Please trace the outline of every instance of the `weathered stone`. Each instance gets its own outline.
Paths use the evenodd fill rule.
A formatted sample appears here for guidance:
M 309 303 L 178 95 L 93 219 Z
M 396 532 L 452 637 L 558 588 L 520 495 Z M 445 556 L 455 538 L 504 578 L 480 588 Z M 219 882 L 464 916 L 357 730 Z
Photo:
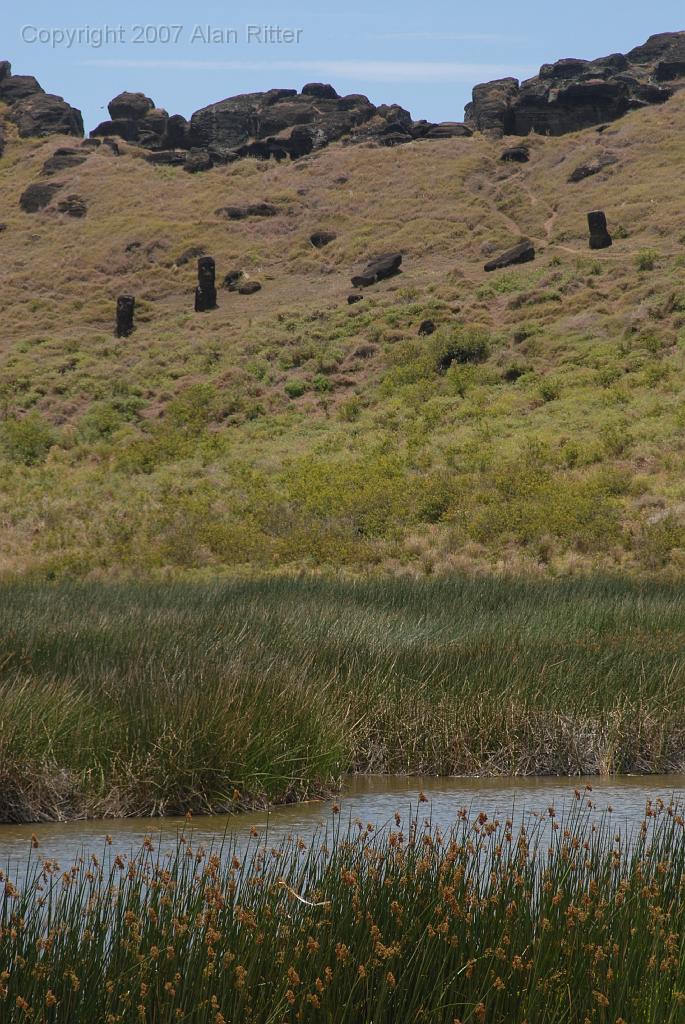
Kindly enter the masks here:
M 375 258 L 368 263 L 364 271 L 352 277 L 352 285 L 356 288 L 367 287 L 399 273 L 402 261 L 402 255 L 398 253 L 389 253 Z
M 63 170 L 67 170 L 78 166 L 86 162 L 87 158 L 87 154 L 77 149 L 66 147 L 60 147 L 44 162 L 42 170 L 42 174 L 50 176 Z
M 138 120 L 144 117 L 151 110 L 156 106 L 151 99 L 140 92 L 135 93 L 124 91 L 110 101 L 108 105 L 108 110 L 113 121 L 122 120 Z
M 83 137 L 83 119 L 80 111 L 70 105 L 61 97 L 45 93 L 41 91 L 17 102 L 11 107 L 8 117 L 17 126 L 20 137 L 43 137 L 53 134 L 66 134 Z
M 228 272 L 224 277 L 222 284 L 222 287 L 226 288 L 229 291 L 235 291 L 238 289 L 239 283 L 244 277 L 244 271 L 236 269 Z
M 362 301 L 364 299 L 364 295 L 360 292 L 353 292 L 348 295 L 347 300 L 348 304 L 352 305 Z
M 310 241 L 313 246 L 318 249 L 325 247 L 337 239 L 337 234 L 334 232 L 321 230 L 313 233 L 310 237 Z
M 120 147 L 118 143 L 113 139 L 108 137 L 102 138 L 102 145 L 107 148 L 116 156 L 120 155 Z
M 129 142 L 136 142 L 138 138 L 138 125 L 134 120 L 128 119 L 120 119 L 116 120 L 109 120 L 102 122 L 93 129 L 89 135 L 93 138 L 108 136 L 115 136 Z
M 115 332 L 117 337 L 129 337 L 135 328 L 134 325 L 135 297 L 131 295 L 122 295 L 117 298 L 116 317 L 116 325 Z
M 218 216 L 223 216 L 231 220 L 236 220 L 245 219 L 251 217 L 269 217 L 276 216 L 279 212 L 277 208 L 270 204 L 264 202 L 241 207 L 237 206 L 231 206 L 220 208 L 215 211 Z
M 436 326 L 434 322 L 429 319 L 425 319 L 420 325 L 418 331 L 419 336 L 429 336 L 433 334 L 436 330 Z
M 213 162 L 211 157 L 206 149 L 193 148 L 188 153 L 187 158 L 184 164 L 184 170 L 190 173 L 194 173 L 207 170 L 213 166 Z
M 535 249 L 531 240 L 524 240 L 503 253 L 494 259 L 485 264 L 484 271 L 489 272 L 508 267 L 512 265 L 525 263 L 535 259 Z
M 505 162 L 526 163 L 530 161 L 530 152 L 527 146 L 516 146 L 504 150 L 500 156 L 500 160 Z
M 519 98 L 519 84 L 517 79 L 510 77 L 474 86 L 472 102 L 465 107 L 465 122 L 470 126 L 482 132 L 496 135 L 513 134 L 515 126 L 514 109 Z
M 0 157 L 3 155 L 5 147 L 6 142 L 6 138 L 3 126 L 0 123 Z
M 103 141 L 99 138 L 85 138 L 80 144 L 81 148 L 88 149 L 95 149 L 100 147 Z
M 169 117 L 166 124 L 166 129 L 165 146 L 174 149 L 182 149 L 188 147 L 189 122 L 181 115 L 176 114 Z
M 612 246 L 613 242 L 612 238 L 608 230 L 606 214 L 602 211 L 595 211 L 588 214 L 588 222 L 590 233 L 590 248 L 594 250 L 603 249 Z
M 473 136 L 473 130 L 463 122 L 441 122 L 429 126 L 427 131 L 419 136 L 420 137 L 430 141 L 437 141 L 445 139 L 458 138 L 469 138 Z
M 323 99 L 339 99 L 339 95 L 333 86 L 329 84 L 317 83 L 307 83 L 302 90 L 302 95 Z
M 80 195 L 72 194 L 57 203 L 57 208 L 58 212 L 67 214 L 72 217 L 79 218 L 85 217 L 87 213 L 87 205 L 84 199 Z
M 618 163 L 616 156 L 606 154 L 582 164 L 575 168 L 568 179 L 568 183 L 577 183 L 600 172 L 607 167 Z
M 0 80 L 0 101 L 10 105 L 34 95 L 43 93 L 44 91 L 35 77 L 33 76 L 16 75 L 6 74 L 4 78 Z
M 22 210 L 27 213 L 34 213 L 43 209 L 48 206 L 58 192 L 64 187 L 63 183 L 35 183 L 28 186 L 21 195 L 19 203 Z
M 179 267 L 185 265 L 193 259 L 197 258 L 206 254 L 207 247 L 203 245 L 194 245 L 187 248 L 178 256 L 174 262 L 175 267 Z
M 261 283 L 254 281 L 248 281 L 239 285 L 237 289 L 238 293 L 242 295 L 249 295 L 254 294 L 262 289 Z
M 183 150 L 169 149 L 171 150 L 164 150 L 151 152 L 144 157 L 148 162 L 156 166 L 185 166 L 189 154 Z
M 195 292 L 195 312 L 202 312 L 215 309 L 217 305 L 217 296 L 215 284 L 215 262 L 213 258 L 208 256 L 203 256 L 198 261 L 198 285 Z

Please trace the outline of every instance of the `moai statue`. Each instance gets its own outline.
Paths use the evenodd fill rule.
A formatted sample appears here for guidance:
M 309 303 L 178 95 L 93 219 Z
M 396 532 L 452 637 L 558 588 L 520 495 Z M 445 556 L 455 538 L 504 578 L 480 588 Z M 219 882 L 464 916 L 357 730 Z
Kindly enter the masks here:
M 612 246 L 613 242 L 607 227 L 607 220 L 604 211 L 596 211 L 588 214 L 588 220 L 590 232 L 590 249 L 602 249 Z
M 202 312 L 217 308 L 217 294 L 215 284 L 215 262 L 212 257 L 204 256 L 198 259 L 198 284 L 195 294 L 195 312 Z
M 117 298 L 116 317 L 116 337 L 128 337 L 134 330 L 134 321 L 135 299 L 133 295 L 122 295 Z

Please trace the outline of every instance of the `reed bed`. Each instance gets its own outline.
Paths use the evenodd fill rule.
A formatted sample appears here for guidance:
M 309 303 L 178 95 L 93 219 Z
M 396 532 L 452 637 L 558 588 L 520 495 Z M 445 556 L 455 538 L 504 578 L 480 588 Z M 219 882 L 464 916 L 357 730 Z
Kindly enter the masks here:
M 456 578 L 448 581 L 382 580 L 358 582 L 283 579 L 194 585 L 10 584 L 0 587 L 0 821 L 34 821 L 69 818 L 227 811 L 311 797 L 334 791 L 345 772 L 452 775 L 558 775 L 685 771 L 685 586 L 597 579 L 550 582 Z
M 576 802 L 559 820 L 553 807 L 539 819 L 495 820 L 463 810 L 445 833 L 419 812 L 405 821 L 400 815 L 377 831 L 365 822 L 335 823 L 308 845 L 294 836 L 275 849 L 258 833 L 245 851 L 228 841 L 207 850 L 194 846 L 191 828 L 181 833 L 171 853 L 148 837 L 140 850 L 124 856 L 110 847 L 64 868 L 34 852 L 22 885 L 3 876 L 0 887 L 0 1018 L 8 1024 L 153 1024 L 226 1024 L 322 1021 L 332 1024 L 415 1024 L 587 1024 L 657 1024 L 682 1021 L 685 1007 L 685 845 L 678 807 L 649 803 L 644 819 L 631 834 L 588 808 L 587 794 L 578 792 Z

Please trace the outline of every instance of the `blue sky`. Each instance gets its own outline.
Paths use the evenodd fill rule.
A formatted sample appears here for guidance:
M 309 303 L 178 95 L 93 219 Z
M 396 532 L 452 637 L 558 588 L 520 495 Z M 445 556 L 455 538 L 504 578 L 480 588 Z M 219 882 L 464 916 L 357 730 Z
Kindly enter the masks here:
M 82 109 L 88 130 L 107 116 L 106 102 L 121 90 L 144 91 L 171 113 L 189 115 L 197 108 L 230 95 L 276 87 L 300 87 L 308 81 L 332 82 L 340 93 L 363 92 L 375 102 L 401 103 L 417 118 L 460 121 L 473 84 L 509 74 L 522 78 L 534 74 L 543 62 L 570 56 L 589 58 L 629 49 L 656 32 L 685 29 L 685 7 L 674 0 L 662 0 L 653 8 L 642 0 L 624 0 L 620 5 L 600 0 L 576 0 L 570 5 L 545 0 L 491 0 L 481 4 L 439 0 L 394 0 L 391 5 L 354 0 L 326 9 L 310 0 L 295 0 L 287 4 L 273 0 L 250 0 L 250 4 L 213 0 L 194 5 L 188 0 L 169 0 L 155 4 L 125 0 L 97 6 L 90 0 L 34 0 L 3 11 L 0 59 L 10 59 L 14 73 L 35 74 L 47 91 L 56 92 Z M 255 27 L 247 39 L 248 26 L 274 26 L 271 42 Z M 110 29 L 110 41 L 98 46 L 97 30 Z M 206 42 L 207 26 L 219 36 Z

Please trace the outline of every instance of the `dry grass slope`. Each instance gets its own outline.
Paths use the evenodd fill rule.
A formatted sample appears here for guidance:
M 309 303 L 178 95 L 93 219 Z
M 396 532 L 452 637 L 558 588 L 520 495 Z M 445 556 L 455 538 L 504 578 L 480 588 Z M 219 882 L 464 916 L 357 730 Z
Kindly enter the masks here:
M 437 573 L 458 569 L 564 573 L 590 570 L 679 573 L 685 563 L 685 486 L 682 479 L 685 316 L 685 212 L 677 188 L 684 154 L 685 94 L 658 108 L 635 112 L 600 134 L 593 130 L 554 139 L 532 138 L 528 165 L 501 164 L 503 144 L 476 137 L 387 149 L 335 146 L 290 165 L 245 161 L 199 175 L 151 166 L 132 148 L 115 157 L 103 148 L 56 178 L 89 204 L 86 218 L 20 211 L 18 199 L 60 141 L 10 140 L 0 166 L 3 331 L 0 340 L 0 573 L 44 577 L 237 573 L 291 568 Z M 264 286 L 250 297 L 220 290 L 219 310 L 202 316 L 192 313 L 195 260 L 177 268 L 174 261 L 191 245 L 216 257 L 218 277 L 237 267 Z M 363 303 L 347 307 L 350 274 L 370 255 L 401 249 L 404 273 L 369 290 Z M 487 255 L 523 237 L 536 240 L 536 262 L 488 276 L 482 270 Z M 138 330 L 125 342 L 113 338 L 114 299 L 127 290 L 138 296 Z M 593 255 L 587 247 L 586 212 L 604 208 L 616 240 L 613 248 Z M 278 206 L 278 216 L 234 222 L 215 215 L 218 207 L 261 201 Z M 485 340 L 482 356 L 437 369 L 456 336 Z M 566 181 L 575 166 L 602 153 L 614 155 L 618 162 L 576 185 Z M 319 251 L 308 242 L 313 230 L 333 229 L 338 240 Z M 425 316 L 443 326 L 431 340 L 416 336 Z

